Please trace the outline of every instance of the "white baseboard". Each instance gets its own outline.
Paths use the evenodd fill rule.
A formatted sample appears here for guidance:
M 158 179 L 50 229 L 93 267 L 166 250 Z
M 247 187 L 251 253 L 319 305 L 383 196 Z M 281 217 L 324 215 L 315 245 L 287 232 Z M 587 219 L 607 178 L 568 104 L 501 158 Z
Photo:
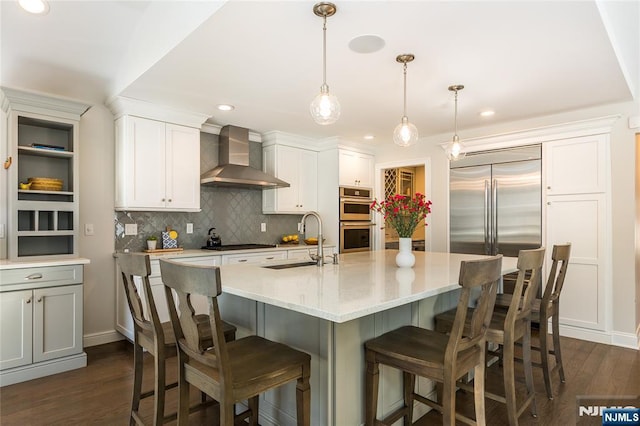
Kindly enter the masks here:
M 0 387 L 22 382 L 75 369 L 86 367 L 87 363 L 87 354 L 83 352 L 79 354 L 41 362 L 20 367 L 11 368 L 0 372 Z
M 95 346 L 118 341 L 125 339 L 123 335 L 114 330 L 105 332 L 89 334 L 83 336 L 83 343 L 84 347 L 88 347 Z
M 612 340 L 611 344 L 617 346 L 625 347 L 638 350 L 640 349 L 640 340 L 637 336 L 632 333 L 615 332 L 615 330 L 612 334 Z
M 568 325 L 560 325 L 560 336 L 575 338 L 588 341 L 629 348 L 638 350 L 640 347 L 640 338 L 632 333 L 627 333 L 614 331 L 608 332 L 595 330 L 591 330 Z

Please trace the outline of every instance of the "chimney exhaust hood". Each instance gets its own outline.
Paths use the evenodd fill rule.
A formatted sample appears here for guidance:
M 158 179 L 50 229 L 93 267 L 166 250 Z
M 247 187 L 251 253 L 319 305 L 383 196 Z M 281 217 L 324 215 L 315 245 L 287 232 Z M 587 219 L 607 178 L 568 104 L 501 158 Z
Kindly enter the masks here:
M 249 166 L 249 129 L 228 125 L 221 128 L 219 136 L 219 165 L 212 169 L 201 175 L 201 184 L 206 185 L 231 186 L 239 187 L 262 188 L 268 189 L 270 188 L 289 187 L 290 184 L 275 177 Z

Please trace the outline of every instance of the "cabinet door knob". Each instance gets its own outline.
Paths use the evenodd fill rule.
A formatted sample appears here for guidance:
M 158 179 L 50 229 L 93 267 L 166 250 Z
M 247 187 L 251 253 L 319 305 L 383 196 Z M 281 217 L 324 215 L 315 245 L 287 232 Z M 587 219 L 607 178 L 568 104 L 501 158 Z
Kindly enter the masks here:
M 27 304 L 30 304 L 32 300 L 32 299 L 30 296 L 26 301 Z
M 549 186 L 547 186 L 547 189 L 549 190 L 552 188 Z
M 168 202 L 172 202 L 172 199 L 168 199 Z
M 239 259 L 238 261 L 239 263 L 242 262 L 247 262 L 247 259 Z
M 162 198 L 161 201 L 164 202 L 166 201 L 165 198 Z
M 39 297 L 37 300 L 37 302 L 40 302 L 38 303 L 42 302 L 42 297 Z

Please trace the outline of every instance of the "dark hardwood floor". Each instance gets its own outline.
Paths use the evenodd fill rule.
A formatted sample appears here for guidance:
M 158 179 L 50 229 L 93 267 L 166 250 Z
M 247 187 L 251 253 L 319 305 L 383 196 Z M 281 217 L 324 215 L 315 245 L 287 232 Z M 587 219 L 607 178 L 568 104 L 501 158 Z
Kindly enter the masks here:
M 0 422 L 1 426 L 52 425 L 128 425 L 132 381 L 133 355 L 131 343 L 123 341 L 100 346 L 87 348 L 88 364 L 85 368 L 0 388 Z M 563 358 L 565 364 L 566 384 L 560 384 L 556 374 L 553 378 L 554 401 L 546 398 L 541 370 L 534 368 L 538 417 L 534 419 L 527 410 L 519 419 L 521 425 L 576 425 L 577 395 L 640 395 L 640 351 L 599 344 L 562 337 Z M 487 400 L 488 426 L 506 425 L 506 408 L 501 404 Z M 217 412 L 215 406 L 191 415 L 190 424 L 216 424 Z M 500 394 L 502 383 L 500 368 L 496 364 L 487 370 L 487 388 Z M 473 395 L 460 391 L 457 395 L 458 408 L 473 416 Z M 441 416 L 433 410 L 415 423 L 420 426 L 441 424 Z M 145 389 L 152 387 L 152 358 L 145 359 Z M 168 390 L 167 413 L 176 410 L 177 390 Z M 152 403 L 148 398 L 141 407 L 151 420 Z M 169 380 L 175 380 L 175 362 L 170 363 Z M 195 390 L 192 394 L 194 402 L 198 401 L 199 395 Z

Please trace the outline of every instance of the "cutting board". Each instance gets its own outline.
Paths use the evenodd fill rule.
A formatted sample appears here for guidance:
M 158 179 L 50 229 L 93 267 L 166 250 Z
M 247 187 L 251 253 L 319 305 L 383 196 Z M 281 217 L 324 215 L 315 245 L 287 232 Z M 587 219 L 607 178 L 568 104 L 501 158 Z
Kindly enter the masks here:
M 177 247 L 179 248 L 162 249 L 158 249 L 150 250 L 147 249 L 143 250 L 143 252 L 148 253 L 160 253 L 175 252 L 179 252 L 185 250 L 181 247 Z

